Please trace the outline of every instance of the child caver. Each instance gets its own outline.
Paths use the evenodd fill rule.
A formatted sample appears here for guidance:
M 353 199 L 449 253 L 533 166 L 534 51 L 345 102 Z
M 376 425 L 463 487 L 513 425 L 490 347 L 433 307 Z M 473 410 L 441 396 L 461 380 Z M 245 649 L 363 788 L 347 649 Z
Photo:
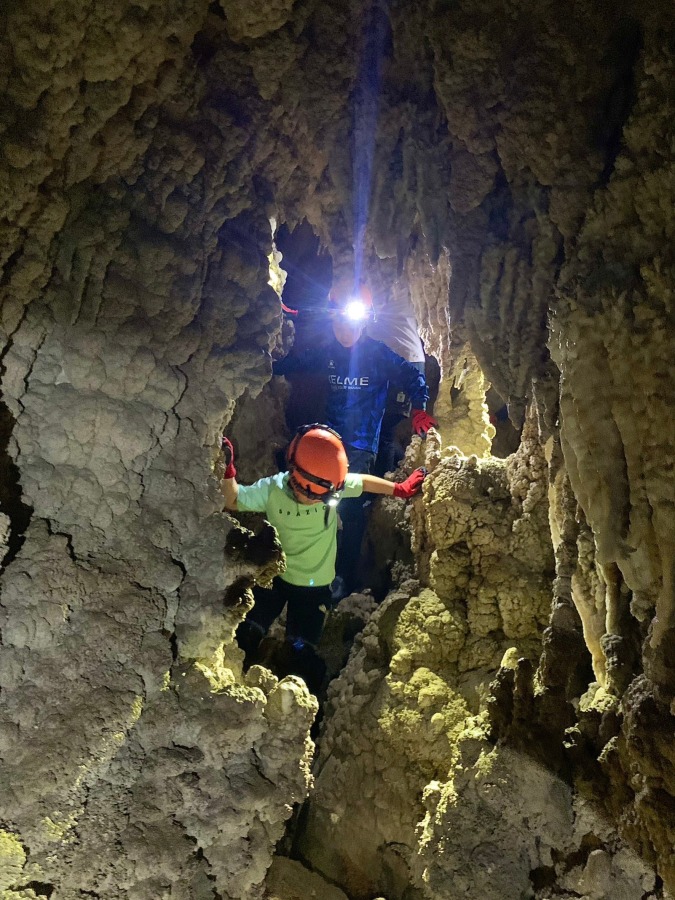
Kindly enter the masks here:
M 408 499 L 420 491 L 426 474 L 425 469 L 416 469 L 404 482 L 396 483 L 370 475 L 349 473 L 346 452 L 339 435 L 326 425 L 313 424 L 300 427 L 288 448 L 288 471 L 264 478 L 248 486 L 237 484 L 232 443 L 223 436 L 223 449 L 226 467 L 221 487 L 227 508 L 232 510 L 262 512 L 276 529 L 286 557 L 286 570 L 273 580 L 271 588 L 254 587 L 254 606 L 237 631 L 237 640 L 245 653 L 248 666 L 256 661 L 258 647 L 274 621 L 286 606 L 286 656 L 293 660 L 287 670 L 304 676 L 310 689 L 316 690 L 323 677 L 323 665 L 315 653 L 331 601 L 330 585 L 334 578 L 337 546 L 337 504 L 342 497 L 359 497 L 363 491 Z

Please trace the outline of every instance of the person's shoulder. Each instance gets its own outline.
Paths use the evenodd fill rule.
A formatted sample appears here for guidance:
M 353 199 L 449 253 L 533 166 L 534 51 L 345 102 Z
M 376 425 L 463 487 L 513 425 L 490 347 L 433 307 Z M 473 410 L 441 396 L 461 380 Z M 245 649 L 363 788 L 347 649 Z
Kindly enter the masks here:
M 353 497 L 360 496 L 363 491 L 363 475 L 358 473 L 348 473 L 345 478 L 345 483 L 343 489 L 343 496 L 348 497 Z
M 393 350 L 384 342 L 380 340 L 368 337 L 366 338 L 370 343 L 371 352 L 374 354 L 378 354 L 382 357 L 396 360 L 403 359 L 400 355 Z
M 278 490 L 283 490 L 283 473 L 278 473 L 274 475 L 264 477 L 249 485 L 239 485 L 237 500 L 237 508 L 244 512 L 266 512 L 271 498 Z
M 391 352 L 384 342 L 378 339 L 370 337 L 370 336 L 364 333 L 359 340 L 364 349 L 368 350 L 373 353 Z
M 318 356 L 327 355 L 334 352 L 334 347 L 339 342 L 331 335 L 322 335 L 314 342 L 305 348 L 304 353 L 311 356 Z
M 240 485 L 239 488 L 251 491 L 270 492 L 275 489 L 283 490 L 285 485 L 284 480 L 288 473 L 284 472 L 280 472 L 259 479 L 249 485 Z
M 288 476 L 288 472 L 284 471 L 285 472 L 279 472 L 269 476 L 264 480 L 268 483 L 271 489 L 275 489 L 284 490 L 285 488 Z
M 283 368 L 285 363 L 290 363 L 319 355 L 324 352 L 328 352 L 329 348 L 332 347 L 336 340 L 331 336 L 323 335 L 316 340 L 306 344 L 303 341 L 303 347 L 296 343 L 289 350 L 286 355 L 277 360 L 273 360 L 273 368 L 278 369 Z

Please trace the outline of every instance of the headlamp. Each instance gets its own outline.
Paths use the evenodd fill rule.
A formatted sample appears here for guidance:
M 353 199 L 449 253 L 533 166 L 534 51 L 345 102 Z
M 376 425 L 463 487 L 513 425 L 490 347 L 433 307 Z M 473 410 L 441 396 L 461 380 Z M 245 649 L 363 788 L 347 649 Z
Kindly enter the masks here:
M 361 300 L 357 298 L 352 298 L 345 305 L 342 313 L 344 317 L 353 322 L 359 322 L 365 320 L 368 315 L 368 309 L 365 303 Z
M 293 469 L 298 472 L 310 482 L 326 489 L 321 493 L 313 491 L 309 486 L 305 487 L 299 483 L 292 472 L 290 479 L 292 486 L 298 491 L 309 499 L 322 502 L 327 507 L 336 507 L 340 501 L 344 483 L 337 486 L 328 481 L 312 475 L 295 464 Z

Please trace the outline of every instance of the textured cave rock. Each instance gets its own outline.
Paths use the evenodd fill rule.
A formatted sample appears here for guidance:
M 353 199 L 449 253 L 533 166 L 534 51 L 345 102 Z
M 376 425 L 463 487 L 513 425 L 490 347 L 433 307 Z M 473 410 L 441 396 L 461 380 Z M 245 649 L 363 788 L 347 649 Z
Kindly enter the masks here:
M 14 421 L 8 450 L 20 473 L 21 501 L 33 511 L 21 548 L 3 576 L 0 682 L 2 687 L 3 839 L 10 847 L 11 873 L 2 877 L 9 896 L 30 896 L 31 883 L 59 896 L 154 897 L 251 896 L 258 892 L 293 801 L 303 795 L 310 781 L 308 731 L 316 706 L 301 684 L 266 678 L 245 684 L 232 634 L 251 601 L 245 590 L 257 573 L 279 569 L 279 553 L 269 529 L 254 540 L 225 516 L 213 469 L 217 436 L 244 390 L 255 396 L 270 375 L 268 356 L 281 322 L 278 298 L 266 282 L 272 231 L 248 181 L 233 174 L 242 164 L 244 132 L 224 125 L 200 75 L 191 60 L 190 46 L 206 12 L 203 4 L 76 12 L 65 2 L 45 12 L 19 8 L 8 14 L 6 35 L 12 43 L 3 109 L 5 238 L 16 247 L 5 261 L 3 323 L 9 338 L 3 362 L 3 399 Z
M 412 581 L 390 594 L 368 623 L 344 672 L 330 688 L 325 730 L 320 743 L 315 790 L 307 804 L 307 818 L 298 843 L 304 858 L 330 879 L 345 885 L 358 898 L 378 889 L 401 898 L 409 881 L 421 890 L 422 880 L 411 875 L 421 852 L 415 830 L 423 816 L 423 793 L 429 784 L 445 781 L 460 759 L 462 744 L 480 744 L 487 737 L 483 698 L 505 652 L 536 658 L 549 607 L 545 576 L 553 564 L 551 546 L 546 547 L 547 498 L 541 473 L 546 461 L 531 432 L 518 457 L 509 461 L 451 457 L 438 463 L 414 507 L 424 533 L 416 535 L 422 580 L 428 585 L 411 594 Z M 434 846 L 446 841 L 439 835 Z M 476 897 L 483 890 L 475 883 Z
M 338 888 L 329 884 L 317 874 L 304 869 L 299 862 L 282 857 L 276 857 L 270 869 L 266 884 L 266 900 L 347 900 L 346 895 Z
M 536 703 L 530 698 L 529 718 L 516 708 L 508 719 L 517 734 L 494 745 L 495 705 L 504 699 L 496 674 L 527 672 L 539 656 L 544 627 L 548 620 L 553 552 L 548 531 L 547 464 L 533 416 L 528 419 L 519 453 L 506 461 L 451 456 L 437 463 L 420 499 L 413 504 L 419 574 L 429 588 L 410 580 L 403 582 L 370 617 L 343 672 L 331 686 L 316 766 L 316 787 L 306 802 L 295 844 L 306 863 L 359 899 L 381 892 L 389 898 L 524 897 L 576 896 L 641 898 L 662 896 L 653 866 L 625 844 L 606 818 L 600 795 L 594 798 L 570 785 L 566 768 L 550 746 L 564 710 L 548 710 L 552 722 L 537 721 Z M 379 513 L 400 530 L 402 522 L 390 500 Z M 585 707 L 600 709 L 597 695 Z M 410 459 L 423 448 L 411 448 Z
M 7 553 L 7 546 L 10 534 L 10 529 L 11 525 L 9 516 L 8 516 L 1 512 L 0 517 L 0 563 Z
M 307 732 L 315 705 L 297 681 L 281 683 L 260 669 L 243 678 L 231 634 L 248 607 L 250 582 L 279 570 L 279 554 L 268 528 L 249 533 L 223 514 L 216 478 L 217 435 L 230 421 L 245 457 L 246 478 L 269 473 L 271 448 L 283 445 L 282 395 L 266 385 L 281 329 L 278 298 L 268 283 L 273 219 L 290 227 L 305 218 L 339 266 L 360 256 L 383 281 L 409 289 L 427 347 L 444 375 L 438 399 L 443 441 L 432 436 L 425 458 L 435 475 L 407 515 L 415 530 L 397 575 L 418 577 L 417 593 L 394 593 L 372 620 L 329 704 L 316 794 L 312 842 L 303 836 L 304 853 L 345 886 L 370 884 L 381 893 L 444 896 L 457 855 L 477 853 L 466 889 L 487 897 L 483 876 L 495 858 L 478 831 L 441 866 L 436 859 L 464 805 L 478 816 L 491 775 L 473 765 L 483 749 L 511 795 L 522 793 L 520 773 L 558 798 L 559 823 L 574 810 L 574 827 L 560 826 L 537 858 L 516 815 L 497 856 L 539 895 L 627 896 L 675 888 L 675 760 L 673 399 L 675 194 L 673 156 L 675 12 L 666 4 L 586 4 L 515 3 L 321 4 L 319 0 L 118 4 L 57 2 L 0 9 L 0 334 L 2 341 L 1 536 L 8 549 L 2 574 L 0 669 L 3 779 L 0 886 L 10 897 L 148 897 L 258 897 L 283 824 L 310 784 Z M 522 450 L 506 464 L 490 457 L 485 395 L 489 383 L 506 402 L 514 426 L 525 425 Z M 362 808 L 372 826 L 339 868 L 326 848 Z M 344 777 L 359 790 L 353 800 L 334 786 Z M 369 711 L 387 702 L 384 729 Z M 459 758 L 465 765 L 456 782 L 447 773 Z M 585 801 L 590 821 L 576 828 Z

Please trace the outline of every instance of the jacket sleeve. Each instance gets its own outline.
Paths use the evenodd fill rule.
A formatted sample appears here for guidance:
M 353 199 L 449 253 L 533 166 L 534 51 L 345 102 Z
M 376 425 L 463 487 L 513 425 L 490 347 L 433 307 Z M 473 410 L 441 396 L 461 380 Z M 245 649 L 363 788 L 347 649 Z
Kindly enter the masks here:
M 265 512 L 271 490 L 274 485 L 274 477 L 270 476 L 257 481 L 250 485 L 238 485 L 237 508 L 238 511 L 258 512 Z
M 345 486 L 341 496 L 349 498 L 362 496 L 363 491 L 363 477 L 361 474 L 353 473 L 348 473 L 345 479 Z
M 406 393 L 411 400 L 413 409 L 426 409 L 429 393 L 424 375 L 410 363 L 380 342 L 380 352 L 384 371 L 389 381 L 398 389 Z
M 321 370 L 325 355 L 321 347 L 310 347 L 302 353 L 298 354 L 289 353 L 286 357 L 273 363 L 273 375 L 278 376 L 296 373 L 307 372 L 317 372 Z

